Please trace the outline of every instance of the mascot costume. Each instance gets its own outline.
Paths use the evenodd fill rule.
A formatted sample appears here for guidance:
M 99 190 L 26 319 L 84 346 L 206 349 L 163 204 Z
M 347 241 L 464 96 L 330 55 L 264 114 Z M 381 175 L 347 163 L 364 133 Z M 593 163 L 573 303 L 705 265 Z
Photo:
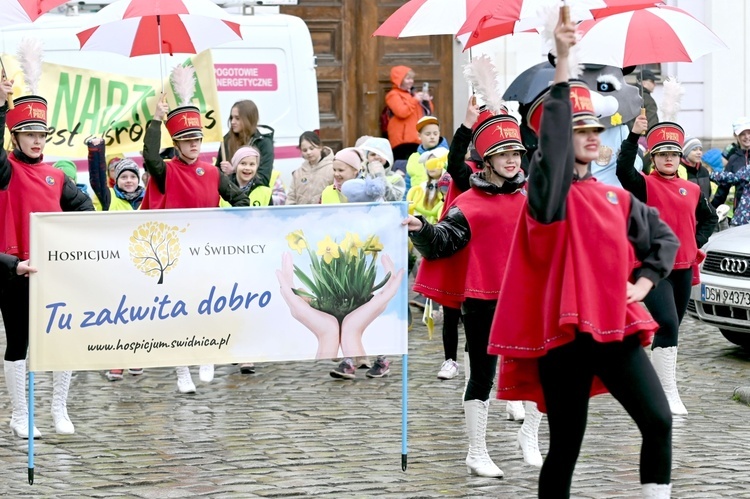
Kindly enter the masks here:
M 624 81 L 624 76 L 632 72 L 634 67 L 622 69 L 611 66 L 587 64 L 583 63 L 583 71 L 579 78 L 587 83 L 590 89 L 599 93 L 603 98 L 601 102 L 602 107 L 596 109 L 600 119 L 601 124 L 605 126 L 605 131 L 600 134 L 601 142 L 598 159 L 591 163 L 591 172 L 600 182 L 621 187 L 615 172 L 617 159 L 622 141 L 626 139 L 630 131 L 626 123 L 634 119 L 639 114 L 642 103 L 642 99 L 636 86 L 628 84 Z M 638 157 L 635 164 L 636 169 L 641 171 L 643 167 L 642 159 Z

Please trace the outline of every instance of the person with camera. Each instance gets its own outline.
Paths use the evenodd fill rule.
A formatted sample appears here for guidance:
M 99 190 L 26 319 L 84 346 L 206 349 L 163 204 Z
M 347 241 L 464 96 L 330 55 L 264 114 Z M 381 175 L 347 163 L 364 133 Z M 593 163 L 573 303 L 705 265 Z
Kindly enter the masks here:
M 434 110 L 432 101 L 427 84 L 423 85 L 423 89 L 417 92 L 413 91 L 415 72 L 407 66 L 396 66 L 391 69 L 390 76 L 393 87 L 386 95 L 385 100 L 386 104 L 393 116 L 388 120 L 387 133 L 394 155 L 394 160 L 406 159 L 415 152 L 421 143 L 416 127 L 418 120 L 426 115 L 431 115 Z

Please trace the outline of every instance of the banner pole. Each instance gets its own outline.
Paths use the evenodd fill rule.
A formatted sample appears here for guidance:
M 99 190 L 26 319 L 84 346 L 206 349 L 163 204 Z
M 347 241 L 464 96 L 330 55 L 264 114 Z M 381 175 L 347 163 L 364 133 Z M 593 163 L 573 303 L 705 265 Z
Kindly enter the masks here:
M 34 372 L 30 371 L 28 375 L 28 396 L 29 400 L 28 407 L 28 479 L 29 485 L 33 485 L 34 481 L 34 420 Z
M 407 426 L 408 422 L 407 418 L 408 408 L 408 354 L 403 354 L 402 359 L 403 370 L 402 377 L 402 448 L 401 463 L 402 471 L 406 471 L 407 467 L 408 454 L 407 449 L 408 439 Z

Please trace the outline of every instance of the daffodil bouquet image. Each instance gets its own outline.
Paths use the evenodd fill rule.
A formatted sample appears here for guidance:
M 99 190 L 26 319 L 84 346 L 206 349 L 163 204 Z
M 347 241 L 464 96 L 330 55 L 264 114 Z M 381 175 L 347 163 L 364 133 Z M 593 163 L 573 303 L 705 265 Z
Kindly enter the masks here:
M 329 235 L 317 243 L 317 251 L 313 251 L 302 230 L 296 230 L 286 236 L 290 248 L 301 254 L 306 249 L 311 261 L 309 276 L 294 264 L 294 274 L 307 289 L 293 288 L 293 292 L 309 302 L 312 307 L 333 316 L 341 324 L 347 315 L 372 299 L 375 292 L 384 286 L 391 277 L 391 272 L 387 272 L 382 281 L 376 284 L 377 262 L 378 253 L 384 249 L 376 234 L 367 236 L 363 242 L 358 233 L 348 232 L 339 244 Z

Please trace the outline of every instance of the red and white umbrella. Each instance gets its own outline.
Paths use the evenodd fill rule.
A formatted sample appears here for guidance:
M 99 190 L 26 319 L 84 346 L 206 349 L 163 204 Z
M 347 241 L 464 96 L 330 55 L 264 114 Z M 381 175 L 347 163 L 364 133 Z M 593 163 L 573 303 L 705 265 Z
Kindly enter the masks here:
M 510 34 L 532 31 L 537 31 L 543 27 L 545 23 L 541 8 L 558 2 L 541 2 L 537 0 L 483 0 L 480 5 L 473 9 L 469 14 L 465 22 L 456 33 L 469 34 L 464 48 L 469 48 L 481 43 Z M 615 14 L 651 6 L 663 3 L 656 0 L 576 0 L 568 2 L 571 18 L 577 21 L 589 19 L 598 19 Z
M 372 36 L 382 36 L 399 38 L 406 37 L 436 35 L 459 35 L 459 29 L 467 19 L 467 14 L 480 4 L 481 0 L 411 0 L 403 5 L 384 21 L 382 25 L 374 32 Z
M 4 0 L 0 9 L 0 27 L 18 24 L 23 24 L 32 23 L 43 14 L 69 1 L 70 0 Z
M 239 23 L 230 21 L 225 11 L 209 0 L 121 0 L 103 8 L 91 18 L 91 27 L 77 34 L 82 50 L 104 51 L 116 53 L 131 57 L 154 54 L 171 53 L 187 53 L 194 54 L 215 46 L 242 39 Z
M 584 21 L 578 28 L 582 35 L 578 44 L 578 58 L 584 63 L 608 65 L 618 67 L 624 67 L 663 62 L 691 62 L 710 52 L 727 47 L 725 43 L 711 30 L 687 12 L 678 8 L 666 6 L 660 6 L 611 16 L 595 21 Z

